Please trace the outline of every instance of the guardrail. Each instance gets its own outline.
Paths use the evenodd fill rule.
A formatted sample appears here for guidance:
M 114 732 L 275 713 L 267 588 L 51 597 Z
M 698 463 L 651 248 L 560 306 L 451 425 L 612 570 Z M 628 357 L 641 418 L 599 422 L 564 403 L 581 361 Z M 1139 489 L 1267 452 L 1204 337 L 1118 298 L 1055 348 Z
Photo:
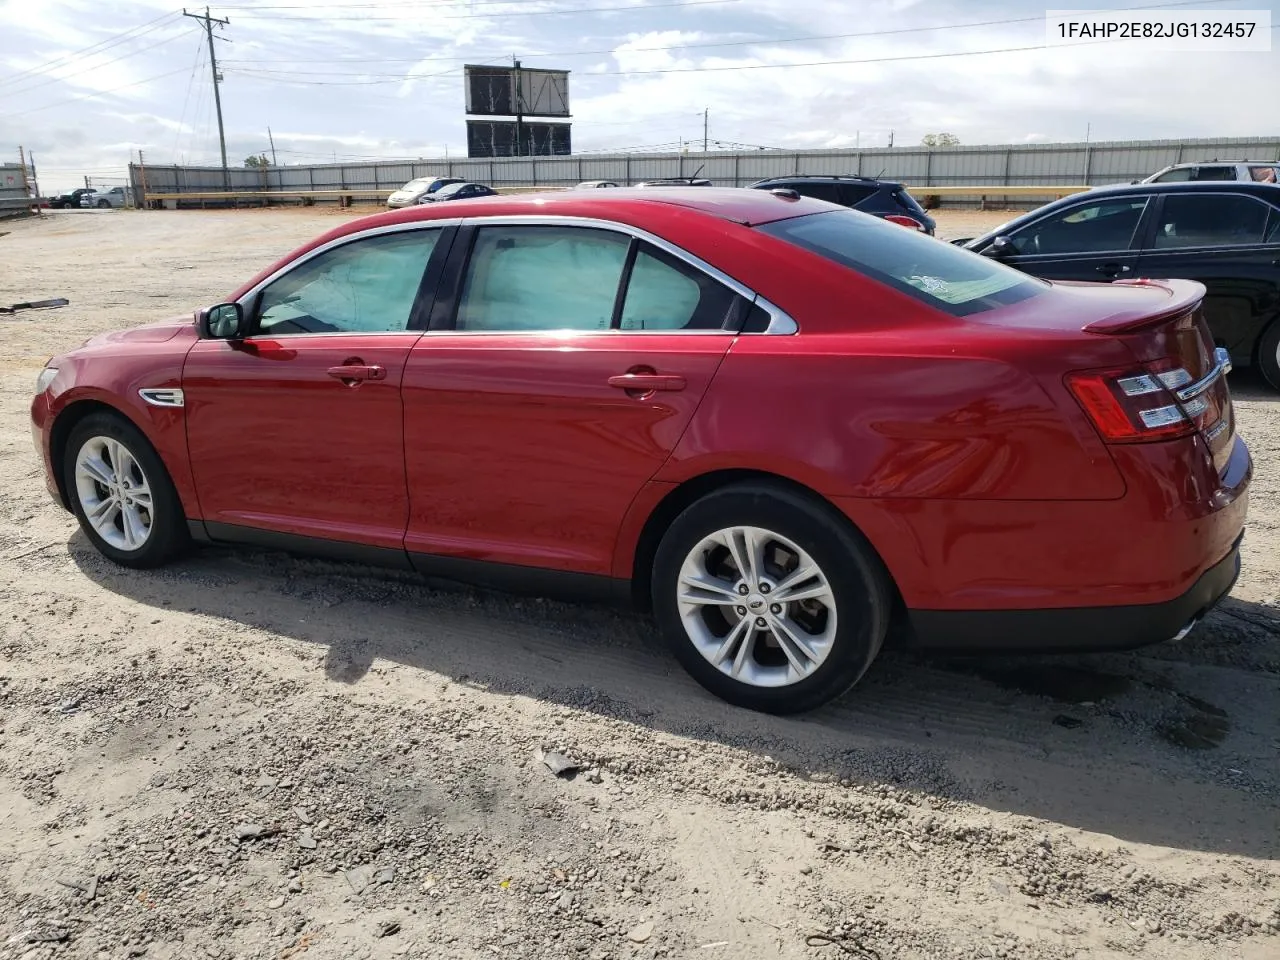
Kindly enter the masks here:
M 243 200 L 296 200 L 305 205 L 311 205 L 316 200 L 337 200 L 340 207 L 350 206 L 355 199 L 370 199 L 384 201 L 397 190 L 389 189 L 345 189 L 286 190 L 261 190 L 145 192 L 146 204 L 186 201 L 198 201 L 203 206 L 211 202 L 229 202 L 236 204 Z M 512 194 L 548 191 L 552 187 L 498 187 L 496 192 Z

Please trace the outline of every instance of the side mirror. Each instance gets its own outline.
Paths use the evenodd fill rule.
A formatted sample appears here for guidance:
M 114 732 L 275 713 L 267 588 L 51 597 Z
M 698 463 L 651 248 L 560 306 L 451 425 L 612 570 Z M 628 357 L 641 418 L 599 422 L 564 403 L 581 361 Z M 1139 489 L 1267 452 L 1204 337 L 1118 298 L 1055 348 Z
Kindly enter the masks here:
M 200 337 L 207 339 L 237 340 L 243 338 L 245 325 L 243 309 L 239 303 L 231 302 L 216 305 L 200 311 L 198 317 Z
M 1013 254 L 1017 251 L 1012 241 L 1008 236 L 1001 235 L 994 238 L 988 246 L 981 251 L 981 255 L 998 260 Z

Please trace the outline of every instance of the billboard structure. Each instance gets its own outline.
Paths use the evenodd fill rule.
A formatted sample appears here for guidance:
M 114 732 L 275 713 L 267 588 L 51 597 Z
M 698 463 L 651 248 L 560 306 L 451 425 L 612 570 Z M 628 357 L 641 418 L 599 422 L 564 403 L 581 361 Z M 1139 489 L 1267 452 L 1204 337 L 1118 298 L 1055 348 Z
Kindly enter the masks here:
M 468 156 L 474 158 L 569 155 L 571 149 L 570 124 L 562 122 L 529 122 L 526 118 L 569 118 L 568 70 L 522 69 L 518 60 L 512 66 L 468 65 L 464 66 L 468 143 Z M 510 119 L 478 119 L 474 118 L 514 118 Z

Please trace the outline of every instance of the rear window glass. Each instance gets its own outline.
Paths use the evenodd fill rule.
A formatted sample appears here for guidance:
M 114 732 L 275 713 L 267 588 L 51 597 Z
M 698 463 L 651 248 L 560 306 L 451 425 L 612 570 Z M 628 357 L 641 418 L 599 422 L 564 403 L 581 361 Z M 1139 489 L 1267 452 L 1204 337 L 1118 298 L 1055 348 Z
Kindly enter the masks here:
M 1045 290 L 1048 284 L 1004 265 L 926 235 L 853 211 L 835 211 L 767 223 L 757 229 L 870 277 L 955 316 L 970 315 L 1025 300 Z

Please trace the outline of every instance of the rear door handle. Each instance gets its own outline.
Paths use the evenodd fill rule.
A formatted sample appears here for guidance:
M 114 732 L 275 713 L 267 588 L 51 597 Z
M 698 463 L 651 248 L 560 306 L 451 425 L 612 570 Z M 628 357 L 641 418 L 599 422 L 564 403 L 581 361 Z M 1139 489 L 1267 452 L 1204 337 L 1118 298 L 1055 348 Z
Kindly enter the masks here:
M 1096 267 L 1097 271 L 1105 276 L 1113 278 L 1123 273 L 1129 272 L 1130 266 L 1113 263 L 1107 263 Z
M 378 365 L 368 365 L 357 363 L 345 363 L 345 364 L 328 368 L 327 372 L 329 376 L 346 382 L 358 382 L 374 380 L 384 380 L 386 376 L 386 369 Z
M 613 387 L 625 390 L 629 393 L 644 394 L 660 391 L 679 391 L 686 388 L 686 380 L 683 376 L 643 372 L 631 372 L 624 374 L 608 377 L 608 384 Z

